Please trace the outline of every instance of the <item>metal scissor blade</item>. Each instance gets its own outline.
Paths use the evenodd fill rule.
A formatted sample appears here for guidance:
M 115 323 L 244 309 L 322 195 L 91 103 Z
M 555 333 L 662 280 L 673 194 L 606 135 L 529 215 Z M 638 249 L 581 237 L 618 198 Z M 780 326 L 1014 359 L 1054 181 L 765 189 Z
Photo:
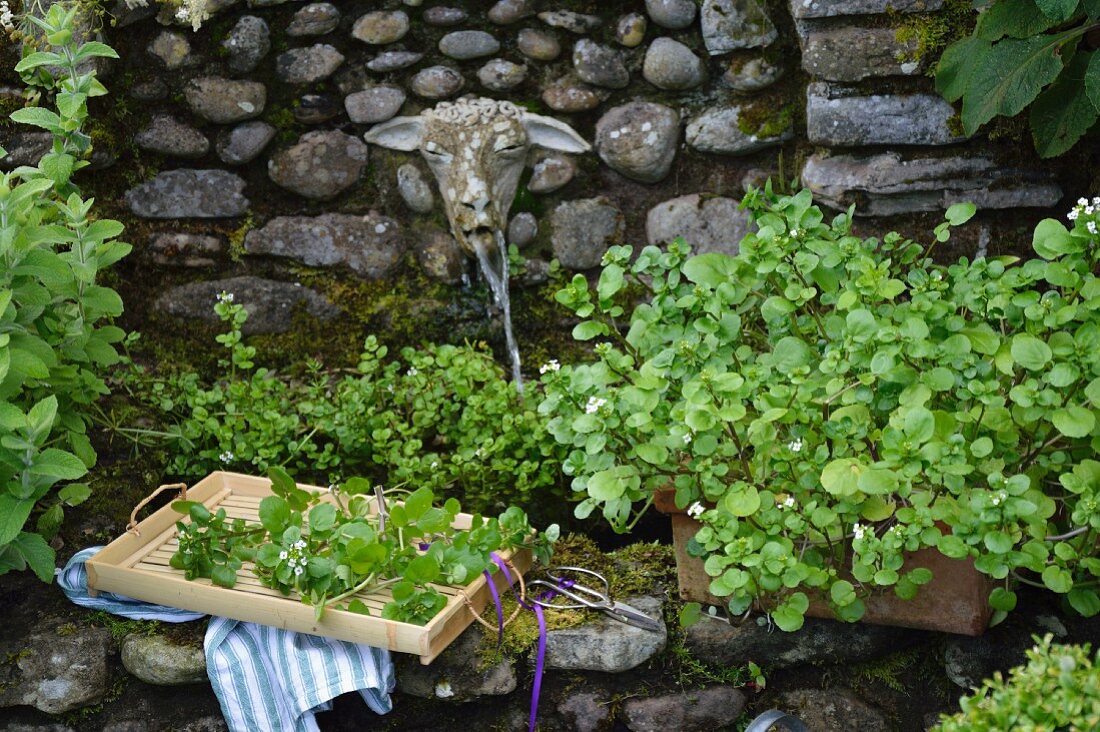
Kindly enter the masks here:
M 604 612 L 623 623 L 649 631 L 659 632 L 663 629 L 661 623 L 629 605 L 619 602 L 614 602 L 609 608 L 605 608 Z

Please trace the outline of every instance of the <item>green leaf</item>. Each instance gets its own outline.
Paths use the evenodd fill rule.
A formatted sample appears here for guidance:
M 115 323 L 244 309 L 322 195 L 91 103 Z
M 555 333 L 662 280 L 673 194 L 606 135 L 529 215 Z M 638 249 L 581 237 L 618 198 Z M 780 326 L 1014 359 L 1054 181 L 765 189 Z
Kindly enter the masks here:
M 598 336 L 607 335 L 609 331 L 607 326 L 603 323 L 596 321 L 583 321 L 575 326 L 572 332 L 573 338 L 577 340 L 590 340 Z
M 892 470 L 886 469 L 871 468 L 859 475 L 857 482 L 859 491 L 869 494 L 889 494 L 897 491 L 899 483 L 897 476 Z
M 6 493 L 0 495 L 0 548 L 12 542 L 21 532 L 35 504 L 34 499 L 18 499 Z
M 989 604 L 994 609 L 1009 612 L 1015 609 L 1017 602 L 1017 598 L 1015 593 L 1002 587 L 998 587 L 993 589 L 989 597 Z
M 1060 155 L 1072 148 L 1095 124 L 1100 113 L 1091 100 L 1082 81 L 1085 77 L 1094 53 L 1078 52 L 1067 67 L 1049 87 L 1039 95 L 1030 109 L 1029 118 L 1034 144 L 1041 157 L 1048 158 Z
M 969 549 L 964 541 L 958 537 L 950 534 L 945 534 L 940 537 L 937 544 L 938 550 L 945 556 L 950 558 L 959 559 L 969 556 Z
M 971 444 L 971 453 L 976 457 L 983 458 L 989 455 L 992 451 L 994 446 L 991 438 L 987 437 L 980 437 Z
M 773 363 L 776 369 L 788 373 L 792 370 L 809 364 L 812 357 L 811 349 L 800 339 L 794 336 L 787 336 L 780 339 L 776 344 L 773 350 Z
M 1055 23 L 1063 23 L 1073 16 L 1079 4 L 1079 0 L 1035 0 L 1035 4 L 1042 12 L 1048 18 Z
M 1092 411 L 1079 405 L 1071 405 L 1055 411 L 1052 416 L 1052 423 L 1065 437 L 1080 438 L 1089 435 L 1095 426 L 1096 420 Z
M 48 448 L 36 457 L 33 465 L 30 470 L 31 474 L 62 480 L 74 480 L 81 477 L 87 473 L 87 468 L 81 460 L 71 453 L 55 448 Z
M 15 67 L 15 72 L 23 72 L 47 65 L 57 65 L 63 63 L 63 58 L 57 53 L 40 51 L 29 54 L 23 57 Z
M 1036 98 L 1042 89 L 1056 79 L 1063 67 L 1058 51 L 1065 42 L 1077 37 L 1076 30 L 1055 35 L 1003 40 L 994 45 L 988 54 L 980 58 L 964 96 L 961 116 L 964 134 L 972 136 L 981 125 L 998 115 L 1015 116 Z
M 837 605 L 841 607 L 847 606 L 854 602 L 857 598 L 853 585 L 849 582 L 845 580 L 838 580 L 832 584 L 829 591 L 832 601 Z
M 1014 543 L 1010 536 L 1002 531 L 996 530 L 985 533 L 984 540 L 985 546 L 992 552 L 999 554 L 1006 554 L 1014 548 Z
M 1011 355 L 1016 362 L 1025 368 L 1031 370 L 1043 369 L 1053 356 L 1051 348 L 1043 341 L 1028 333 L 1019 333 L 1013 337 L 1011 347 Z
M 750 516 L 759 510 L 761 502 L 759 493 L 755 487 L 747 486 L 745 488 L 728 492 L 723 499 L 723 507 L 733 515 L 739 517 Z
M 438 561 L 429 555 L 420 555 L 409 562 L 404 575 L 407 580 L 417 584 L 426 584 L 437 581 L 440 576 L 440 569 Z
M 274 536 L 280 535 L 286 528 L 290 520 L 290 508 L 285 500 L 277 496 L 267 496 L 261 500 L 259 508 L 259 516 L 261 523 L 266 530 Z
M 640 458 L 646 462 L 655 465 L 659 465 L 664 464 L 668 456 L 668 451 L 665 446 L 650 442 L 637 445 L 635 451 Z
M 1053 219 L 1044 219 L 1034 228 L 1032 246 L 1036 253 L 1041 257 L 1048 260 L 1053 260 L 1064 254 L 1073 253 L 1081 251 L 1081 244 L 1066 228 L 1061 222 Z
M 1055 23 L 1041 11 L 1034 0 L 998 0 L 980 14 L 974 35 L 988 41 L 995 41 L 1007 35 L 1016 38 L 1026 38 L 1040 34 L 1052 27 Z
M 213 567 L 210 577 L 213 584 L 227 588 L 232 588 L 236 582 L 236 571 L 232 566 L 221 564 Z
M 309 522 L 310 530 L 316 532 L 327 531 L 334 526 L 337 518 L 337 511 L 334 505 L 326 503 L 320 503 L 311 509 L 309 513 Z
M 95 57 L 101 57 L 118 59 L 119 57 L 116 51 L 105 43 L 94 41 L 90 41 L 79 46 L 76 56 L 79 60 Z
M 588 480 L 587 487 L 589 495 L 595 500 L 604 502 L 616 499 L 622 496 L 626 489 L 625 483 L 619 476 L 615 468 L 594 473 Z
M 55 113 L 49 110 L 39 107 L 31 107 L 18 110 L 9 116 L 13 121 L 42 128 L 52 132 L 62 132 L 60 117 Z
M 1072 608 L 1084 617 L 1088 618 L 1097 615 L 1100 611 L 1100 598 L 1095 590 L 1086 588 L 1076 588 L 1069 591 L 1067 599 Z
M 1094 109 L 1100 112 L 1100 53 L 1093 52 L 1084 79 L 1084 84 L 1087 95 L 1093 105 Z
M 977 208 L 973 203 L 965 202 L 952 205 L 947 210 L 945 216 L 946 220 L 953 226 L 959 226 L 967 222 L 975 215 Z
M 1045 568 L 1042 573 L 1042 581 L 1047 588 L 1054 592 L 1062 594 L 1068 593 L 1073 587 L 1072 575 L 1066 570 L 1060 567 L 1051 565 Z
M 866 468 L 858 460 L 850 458 L 840 458 L 832 461 L 825 466 L 821 474 L 821 483 L 827 492 L 834 495 L 846 496 L 855 494 L 859 489 L 859 483 L 860 477 Z
M 11 547 L 17 552 L 36 575 L 44 582 L 49 583 L 53 581 L 55 566 L 55 552 L 39 534 L 23 532 L 11 543 Z
M 61 488 L 58 492 L 58 498 L 67 505 L 74 506 L 81 504 L 91 495 L 91 489 L 87 484 L 81 483 L 70 483 Z
M 801 592 L 796 592 L 779 605 L 771 614 L 772 619 L 781 630 L 791 632 L 799 630 L 804 625 L 804 614 L 809 605 L 807 596 Z
M 679 615 L 679 623 L 681 628 L 686 628 L 690 627 L 696 623 L 702 618 L 701 603 L 695 602 L 687 602 L 681 609 Z
M 936 67 L 936 89 L 948 102 L 954 102 L 962 98 L 968 87 L 977 65 L 977 60 L 987 54 L 991 48 L 991 43 L 976 36 L 970 36 L 951 44 L 943 53 Z
M 706 253 L 688 259 L 682 267 L 684 274 L 693 282 L 713 289 L 729 281 L 736 270 L 736 260 L 731 256 L 720 253 Z

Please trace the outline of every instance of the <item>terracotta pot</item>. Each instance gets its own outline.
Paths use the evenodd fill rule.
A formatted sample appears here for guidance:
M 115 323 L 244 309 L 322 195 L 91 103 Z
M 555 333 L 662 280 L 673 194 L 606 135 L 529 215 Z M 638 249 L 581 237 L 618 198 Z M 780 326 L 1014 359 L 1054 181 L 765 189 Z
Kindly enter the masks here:
M 922 587 L 914 600 L 903 600 L 887 587 L 865 599 L 866 611 L 861 622 L 945 632 L 973 636 L 981 635 L 987 628 L 992 612 L 987 600 L 992 587 L 992 580 L 976 570 L 971 559 L 959 560 L 946 557 L 932 547 L 907 554 L 902 571 L 916 567 L 925 567 L 932 571 L 933 579 Z M 726 602 L 709 593 L 710 576 L 705 572 L 703 560 L 687 553 L 687 543 L 703 525 L 675 505 L 673 489 L 656 494 L 654 505 L 659 511 L 670 515 L 681 599 L 721 606 Z M 831 619 L 835 617 L 827 602 L 808 593 L 812 599 L 807 616 Z

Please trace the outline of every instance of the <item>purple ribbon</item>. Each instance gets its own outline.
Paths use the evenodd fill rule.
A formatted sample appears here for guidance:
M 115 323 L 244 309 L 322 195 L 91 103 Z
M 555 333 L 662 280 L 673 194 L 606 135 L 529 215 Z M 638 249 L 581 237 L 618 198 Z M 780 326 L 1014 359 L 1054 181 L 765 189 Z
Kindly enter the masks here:
M 520 606 L 535 613 L 539 630 L 538 647 L 529 718 L 529 732 L 534 732 L 536 725 L 542 677 L 544 672 L 547 630 L 543 610 L 539 605 L 527 602 L 521 597 L 512 584 L 513 580 L 506 564 L 496 552 L 492 552 L 491 557 L 493 561 L 500 569 L 508 582 L 517 601 Z M 490 590 L 497 607 L 499 633 L 502 640 L 503 628 L 503 611 L 495 585 L 488 570 L 484 572 L 489 582 Z

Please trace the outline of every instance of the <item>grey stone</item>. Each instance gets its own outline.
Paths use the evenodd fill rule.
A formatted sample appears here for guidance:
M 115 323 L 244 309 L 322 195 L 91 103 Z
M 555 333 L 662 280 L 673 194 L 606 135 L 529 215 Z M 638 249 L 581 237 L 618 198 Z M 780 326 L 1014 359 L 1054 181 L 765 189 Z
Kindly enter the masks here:
M 8 154 L 0 159 L 0 169 L 9 170 L 22 165 L 36 166 L 43 156 L 52 150 L 53 137 L 51 133 L 46 131 L 13 131 L 9 128 L 0 130 L 0 145 Z
M 215 262 L 214 256 L 221 254 L 224 248 L 222 239 L 215 236 L 182 232 L 160 232 L 152 235 L 149 244 L 149 251 L 154 262 L 161 265 L 197 268 L 214 266 Z
M 705 77 L 705 68 L 700 58 L 685 45 L 670 38 L 662 37 L 652 41 L 646 53 L 643 68 L 643 76 L 648 82 L 661 89 L 668 90 L 683 90 L 692 88 L 702 83 Z
M 269 26 L 259 17 L 247 15 L 240 18 L 224 39 L 222 46 L 228 55 L 227 64 L 230 70 L 237 74 L 244 74 L 253 71 L 270 50 L 271 46 Z
M 790 120 L 786 119 L 786 127 L 776 134 L 761 136 L 744 132 L 741 128 L 741 107 L 737 106 L 711 107 L 688 123 L 686 130 L 686 139 L 689 146 L 702 152 L 735 155 L 744 155 L 778 145 L 793 137 Z
M 931 94 L 889 94 L 865 96 L 852 95 L 848 90 L 834 88 L 818 81 L 807 87 L 807 136 L 811 143 L 831 146 L 893 145 L 943 145 L 967 139 L 951 130 L 950 120 L 955 116 L 955 109 L 940 96 Z
M 507 232 L 507 239 L 508 243 L 521 248 L 533 241 L 538 231 L 538 222 L 534 215 L 528 212 L 521 212 L 513 217 L 508 225 Z
M 661 620 L 662 630 L 658 632 L 641 629 L 617 621 L 601 614 L 593 617 L 590 621 L 575 627 L 548 631 L 546 637 L 546 669 L 581 670 L 621 673 L 645 663 L 663 650 L 667 641 L 667 632 Z M 621 213 L 604 203 L 596 203 L 598 207 L 609 208 L 614 221 L 608 219 L 608 212 L 582 211 L 575 210 L 567 215 L 582 222 L 586 219 L 606 231 L 607 224 L 621 225 Z M 623 601 L 659 621 L 662 617 L 660 599 L 651 597 L 634 597 Z M 561 258 L 557 244 L 558 232 L 556 220 L 565 203 L 552 213 L 552 223 L 555 227 L 555 253 Z M 571 203 L 584 204 L 598 199 L 590 199 Z M 589 267 L 569 267 L 583 269 Z
M 664 201 L 650 209 L 646 218 L 646 232 L 647 242 L 652 245 L 664 244 L 682 236 L 695 254 L 714 252 L 737 255 L 740 242 L 750 229 L 751 220 L 748 213 L 739 209 L 739 202 L 731 198 L 701 194 L 691 194 Z
M 126 191 L 125 200 L 132 213 L 142 218 L 161 219 L 186 218 L 216 218 L 241 216 L 248 210 L 249 201 L 243 194 L 245 183 L 240 177 L 223 170 L 209 170 L 176 169 L 158 173 L 154 178 Z
M 522 274 L 520 276 L 520 283 L 524 286 L 537 286 L 545 283 L 549 280 L 550 264 L 543 259 L 535 258 L 527 258 L 524 262 Z
M 429 99 L 444 99 L 455 95 L 461 90 L 464 84 L 464 79 L 460 73 L 454 69 L 444 66 L 431 66 L 420 71 L 410 80 L 409 85 L 412 91 L 418 96 Z
M 727 86 L 735 90 L 745 92 L 754 92 L 771 86 L 783 76 L 784 70 L 783 66 L 771 63 L 761 56 L 747 59 L 734 59 L 722 76 L 722 82 Z
M 603 23 L 598 16 L 582 14 L 566 10 L 556 10 L 538 13 L 538 19 L 547 25 L 581 35 L 589 33 L 597 29 Z
M 335 130 L 309 132 L 301 136 L 295 145 L 272 155 L 268 163 L 268 173 L 273 182 L 286 189 L 308 198 L 321 200 L 333 198 L 356 183 L 367 163 L 368 146 L 357 138 Z
M 520 30 L 517 36 L 517 46 L 521 53 L 534 60 L 545 61 L 551 61 L 557 58 L 561 52 L 561 46 L 558 40 L 551 34 L 541 30 L 525 28 Z
M 207 121 L 222 124 L 227 124 L 257 117 L 263 112 L 266 101 L 266 88 L 262 83 L 253 81 L 238 81 L 215 77 L 200 77 L 190 81 L 184 89 L 185 98 L 192 112 Z
M 139 101 L 158 101 L 164 99 L 168 96 L 168 87 L 162 79 L 155 78 L 150 80 L 138 83 L 131 87 L 129 91 L 131 97 Z
M 882 712 L 871 706 L 850 691 L 838 688 L 805 688 L 783 692 L 775 703 L 779 709 L 794 714 L 811 730 L 858 730 L 862 732 L 886 732 L 895 728 Z
M 219 322 L 213 308 L 221 292 L 233 293 L 235 303 L 243 305 L 249 316 L 241 331 L 246 335 L 284 333 L 291 329 L 294 312 L 300 308 L 315 318 L 328 321 L 340 312 L 317 292 L 300 284 L 265 279 L 253 276 L 242 276 L 219 280 L 195 282 L 171 288 L 158 298 L 154 305 L 154 310 L 173 317 L 200 320 L 213 324 Z
M 659 104 L 648 102 L 633 102 L 610 109 L 596 124 L 596 150 L 600 158 L 613 169 L 629 178 L 646 183 L 656 182 L 667 176 L 675 156 L 679 137 L 680 117 L 674 110 Z
M 582 690 L 572 692 L 557 705 L 558 712 L 575 732 L 595 732 L 608 726 L 611 719 L 610 699 L 606 694 Z
M 344 100 L 345 108 L 351 121 L 357 123 L 373 124 L 391 119 L 399 112 L 406 99 L 406 92 L 401 88 L 396 86 L 378 85 L 348 95 Z
M 282 81 L 293 84 L 308 84 L 321 81 L 332 75 L 344 62 L 345 58 L 336 48 L 328 44 L 316 44 L 309 47 L 292 49 L 280 54 L 276 60 L 276 71 Z
M 501 25 L 510 25 L 535 14 L 536 0 L 498 0 L 488 12 L 487 16 L 491 23 Z
M 553 153 L 548 153 L 539 158 L 532 167 L 532 175 L 527 189 L 536 194 L 547 194 L 555 192 L 571 182 L 576 173 L 576 165 L 570 157 Z
M 397 171 L 397 185 L 399 193 L 406 205 L 416 213 L 426 214 L 432 211 L 434 203 L 434 198 L 431 188 L 418 167 L 409 162 L 400 166 Z
M 628 48 L 634 48 L 641 44 L 644 39 L 647 28 L 647 22 L 645 17 L 639 13 L 630 13 L 620 16 L 616 24 L 615 39 L 621 45 Z
M 372 212 L 366 215 L 326 213 L 316 217 L 288 216 L 274 218 L 261 228 L 249 231 L 243 244 L 248 253 L 290 258 L 312 267 L 346 266 L 356 273 L 370 279 L 384 278 L 399 266 L 407 245 L 399 224 L 391 218 Z
M 109 632 L 104 628 L 82 626 L 73 633 L 62 634 L 55 622 L 48 622 L 19 637 L 6 637 L 0 644 L 0 656 L 11 660 L 5 672 L 5 683 L 0 686 L 0 708 L 27 705 L 50 714 L 60 714 L 100 701 L 107 692 L 110 679 L 108 659 L 113 650 L 113 643 Z
M 664 732 L 671 729 L 680 732 L 706 732 L 718 728 L 724 728 L 734 723 L 747 703 L 747 698 L 743 692 L 731 686 L 716 685 L 690 691 L 628 700 L 623 705 L 623 717 L 628 728 L 634 732 Z
M 159 115 L 152 118 L 149 124 L 134 136 L 134 143 L 140 148 L 157 153 L 183 158 L 200 158 L 208 152 L 210 145 L 208 140 L 200 131 L 169 116 Z
M 231 129 L 221 132 L 215 144 L 215 149 L 220 159 L 224 162 L 231 165 L 242 165 L 252 161 L 262 152 L 275 136 L 276 130 L 274 126 L 262 121 L 254 120 L 237 125 Z
M 721 620 L 705 617 L 686 630 L 685 646 L 695 657 L 720 666 L 732 666 L 752 660 L 763 661 L 769 668 L 780 669 L 805 665 L 849 664 L 873 660 L 907 647 L 921 640 L 923 636 L 920 632 L 863 623 L 849 624 L 831 620 L 807 618 L 801 630 L 791 633 L 779 633 L 751 619 L 734 625 Z
M 719 55 L 733 50 L 766 46 L 776 39 L 778 33 L 766 12 L 756 0 L 704 0 L 701 12 L 701 24 L 704 43 L 710 55 Z
M 429 25 L 446 27 L 461 24 L 468 16 L 465 10 L 457 7 L 434 6 L 425 10 L 423 14 L 423 20 Z
M 598 107 L 607 96 L 607 91 L 589 86 L 575 77 L 570 75 L 557 80 L 544 88 L 541 97 L 544 103 L 554 111 L 569 113 L 586 111 Z
M 477 72 L 479 82 L 485 87 L 494 91 L 507 91 L 525 82 L 527 71 L 526 67 L 497 57 L 487 62 Z
M 799 25 L 803 69 L 810 75 L 827 80 L 853 82 L 872 77 L 916 75 L 922 71 L 922 64 L 914 59 L 917 46 L 916 40 L 898 41 L 896 29 L 890 27 L 838 26 L 804 22 Z
M 488 696 L 507 695 L 517 687 L 515 670 L 511 660 L 506 658 L 484 670 L 480 669 L 479 649 L 484 631 L 480 625 L 473 624 L 454 641 L 431 665 L 422 665 L 415 656 L 403 655 L 396 660 L 397 689 L 401 692 L 421 698 L 461 702 Z
M 555 255 L 563 267 L 574 270 L 586 270 L 598 266 L 604 254 L 610 246 L 620 243 L 624 232 L 624 221 L 622 213 L 605 197 L 561 202 L 550 215 L 551 243 Z M 573 646 L 565 645 L 559 652 L 566 663 Z
M 952 204 L 970 201 L 983 208 L 1050 207 L 1061 199 L 1063 192 L 1051 175 L 998 166 L 986 156 L 961 156 L 922 158 L 890 152 L 867 156 L 841 155 L 826 158 L 816 153 L 807 160 L 800 178 L 821 204 L 843 209 L 856 202 L 858 215 L 884 216 L 923 211 L 942 211 Z
M 417 63 L 424 57 L 423 53 L 404 51 L 388 51 L 380 54 L 366 64 L 367 68 L 372 71 L 380 73 L 384 73 L 409 67 Z
M 303 94 L 293 109 L 294 119 L 304 124 L 319 124 L 333 119 L 342 113 L 343 107 L 339 100 L 328 94 Z
M 1058 616 L 1045 613 L 1033 614 L 1029 606 L 1009 615 L 1006 620 L 977 637 L 949 636 L 945 641 L 943 651 L 944 669 L 948 678 L 962 689 L 977 688 L 997 671 L 1004 673 L 1012 667 L 1026 662 L 1026 651 L 1034 645 L 1033 635 L 1053 634 L 1056 642 L 1065 641 L 1068 634 L 1067 629 Z
M 449 57 L 458 60 L 465 60 L 489 56 L 498 52 L 501 46 L 498 40 L 490 34 L 484 31 L 474 30 L 462 30 L 448 33 L 441 38 L 438 45 L 440 52 Z
M 617 89 L 626 87 L 630 80 L 630 75 L 618 51 L 585 38 L 575 42 L 572 58 L 573 65 L 577 76 L 583 81 L 598 86 Z
M 323 35 L 334 31 L 338 26 L 341 16 L 340 12 L 335 5 L 325 2 L 316 2 L 305 6 L 296 12 L 286 30 L 287 35 L 294 37 Z
M 645 0 L 646 11 L 653 22 L 665 28 L 677 30 L 686 28 L 691 25 L 695 18 L 697 8 L 695 0 Z
M 380 11 L 368 12 L 357 19 L 352 29 L 352 36 L 365 43 L 373 45 L 383 45 L 395 42 L 406 35 L 410 27 L 409 17 L 405 12 L 398 10 L 393 11 Z
M 428 276 L 446 284 L 459 284 L 466 273 L 468 259 L 461 247 L 451 234 L 435 226 L 418 228 L 415 232 L 417 262 Z
M 855 15 L 873 15 L 884 14 L 888 12 L 905 13 L 929 12 L 941 9 L 944 0 L 790 0 L 791 14 L 797 19 Z
M 150 635 L 131 633 L 123 640 L 121 648 L 121 660 L 126 670 L 143 682 L 155 685 L 170 686 L 207 682 L 205 654 L 202 647 L 177 644 L 160 634 Z
M 72 727 L 58 723 L 50 723 L 36 724 L 20 722 L 8 722 L 5 726 L 0 727 L 1 732 L 77 732 Z
M 181 34 L 170 31 L 162 31 L 148 46 L 148 52 L 162 63 L 166 69 L 173 70 L 183 67 L 189 62 L 191 47 L 186 37 Z

